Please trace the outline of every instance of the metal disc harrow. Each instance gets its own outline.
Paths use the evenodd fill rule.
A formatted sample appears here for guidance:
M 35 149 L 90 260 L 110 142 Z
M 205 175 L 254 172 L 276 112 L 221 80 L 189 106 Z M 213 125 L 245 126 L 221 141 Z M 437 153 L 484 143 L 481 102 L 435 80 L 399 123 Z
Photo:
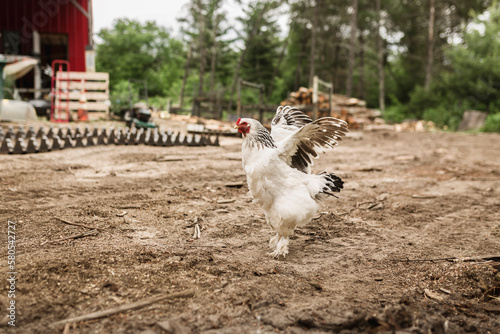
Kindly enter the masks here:
M 9 126 L 5 131 L 0 125 L 0 154 L 22 154 L 46 152 L 71 148 L 84 147 L 99 145 L 137 145 L 141 144 L 155 146 L 219 146 L 219 134 L 182 134 L 181 132 L 175 133 L 170 130 L 166 131 L 162 131 L 157 128 L 153 129 L 133 128 L 110 128 L 110 129 L 86 126 L 83 130 L 79 127 L 74 128 L 68 127 L 51 127 L 46 131 L 44 126 L 40 126 L 37 130 L 31 125 L 26 132 L 24 125 L 19 127 L 16 132 L 13 126 Z

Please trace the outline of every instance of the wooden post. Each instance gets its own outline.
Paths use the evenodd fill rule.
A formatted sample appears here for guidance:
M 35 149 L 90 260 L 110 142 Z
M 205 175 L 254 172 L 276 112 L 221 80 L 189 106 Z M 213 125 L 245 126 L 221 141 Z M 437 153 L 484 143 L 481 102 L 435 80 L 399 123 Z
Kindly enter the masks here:
M 169 97 L 167 100 L 166 109 L 167 113 L 170 113 L 171 107 L 171 100 Z
M 262 123 L 263 119 L 263 114 L 264 110 L 263 105 L 264 98 L 265 86 L 264 84 L 258 84 L 246 81 L 239 79 L 238 84 L 238 90 L 237 109 L 237 113 L 240 118 L 241 116 L 242 105 L 241 100 L 241 87 L 244 86 L 250 87 L 255 89 L 259 89 L 259 105 L 258 109 L 259 115 L 259 119 Z
M 355 46 L 355 38 L 357 30 L 357 22 L 358 4 L 358 0 L 352 0 L 352 11 L 350 23 L 350 39 L 349 46 L 348 69 L 348 73 L 346 83 L 346 94 L 348 97 L 352 97 L 352 86 L 353 72 L 355 60 L 356 53 Z
M 379 108 L 383 113 L 385 110 L 385 85 L 384 62 L 384 51 L 382 37 L 380 32 L 381 30 L 381 0 L 376 0 L 376 13 L 377 17 L 376 21 L 377 39 L 378 74 L 379 90 Z
M 333 111 L 333 84 L 320 79 L 316 76 L 314 76 L 313 81 L 313 120 L 316 120 L 318 116 L 319 107 L 318 102 L 319 86 L 320 84 L 325 87 L 329 89 L 329 116 L 331 116 Z
M 264 92 L 263 85 L 262 85 L 259 90 L 259 120 L 262 124 L 263 122 L 263 96 Z
M 185 64 L 184 73 L 184 74 L 180 90 L 179 99 L 179 106 L 182 111 L 183 105 L 184 93 L 187 80 L 189 72 L 189 66 L 192 55 L 193 43 L 195 42 L 191 42 L 189 46 L 188 52 Z
M 34 67 L 34 98 L 38 100 L 41 96 L 42 80 L 41 81 L 42 76 L 41 69 L 38 65 Z M 35 54 L 37 58 L 39 58 L 41 53 L 41 44 L 40 35 L 38 31 L 34 30 L 33 33 L 33 51 Z M 0 72 L 0 75 L 2 75 L 2 72 Z
M 313 98 L 312 96 L 313 102 L 313 120 L 316 120 L 318 115 L 318 78 L 319 77 L 315 76 L 313 78 Z
M 427 57 L 425 73 L 425 79 L 424 86 L 425 90 L 429 90 L 432 78 L 433 55 L 434 39 L 435 12 L 435 0 L 430 0 L 430 8 L 429 19 L 428 36 Z
M 331 87 L 329 87 L 329 116 L 332 117 L 333 113 L 333 82 Z
M 238 79 L 237 96 L 237 115 L 240 119 L 241 115 L 241 79 Z
M 218 89 L 220 90 L 216 90 L 216 95 L 215 100 L 216 98 L 215 104 L 215 108 L 218 120 L 222 120 L 222 116 L 221 99 L 222 89 Z
M 8 64 L 6 63 L 8 62 L 0 61 L 0 112 L 1 110 L 1 106 L 4 95 L 4 89 L 3 84 L 4 86 L 3 71 L 4 67 Z

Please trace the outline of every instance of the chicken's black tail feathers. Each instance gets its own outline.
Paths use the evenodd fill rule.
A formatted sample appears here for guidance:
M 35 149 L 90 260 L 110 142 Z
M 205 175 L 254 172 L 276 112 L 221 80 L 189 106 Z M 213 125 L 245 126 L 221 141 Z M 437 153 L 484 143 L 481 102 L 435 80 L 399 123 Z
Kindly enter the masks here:
M 322 193 L 336 197 L 338 197 L 333 194 L 335 192 L 340 192 L 343 187 L 344 182 L 341 179 L 341 178 L 331 173 L 324 172 L 319 175 L 321 175 L 325 178 L 326 182 L 325 187 L 321 190 Z

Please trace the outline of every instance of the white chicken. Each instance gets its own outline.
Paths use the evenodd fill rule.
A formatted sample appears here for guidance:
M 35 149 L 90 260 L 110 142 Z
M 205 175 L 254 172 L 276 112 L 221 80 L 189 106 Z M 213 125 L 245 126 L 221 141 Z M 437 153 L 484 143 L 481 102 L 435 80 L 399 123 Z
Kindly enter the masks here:
M 321 118 L 314 121 L 296 108 L 287 106 L 277 108 L 270 132 L 258 121 L 250 118 L 242 118 L 238 120 L 235 127 L 244 137 L 242 145 L 242 157 L 243 167 L 246 174 L 249 189 L 254 201 L 261 205 L 264 210 L 267 223 L 277 233 L 270 241 L 270 247 L 275 250 L 270 254 L 276 258 L 280 256 L 285 257 L 288 253 L 289 236 L 293 234 L 296 227 L 308 223 L 318 211 L 318 202 L 322 193 L 334 196 L 333 192 L 339 192 L 343 187 L 343 181 L 333 174 L 325 172 L 318 174 L 311 174 L 312 158 L 317 158 L 319 153 L 336 145 L 348 131 L 346 122 L 332 117 Z

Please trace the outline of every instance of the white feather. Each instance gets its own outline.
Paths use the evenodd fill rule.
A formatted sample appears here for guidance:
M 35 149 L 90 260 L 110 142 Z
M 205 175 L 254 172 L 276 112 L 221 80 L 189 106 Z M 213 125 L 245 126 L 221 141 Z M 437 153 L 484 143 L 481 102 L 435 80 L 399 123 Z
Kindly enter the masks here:
M 249 132 L 244 134 L 244 139 L 242 145 L 242 157 L 243 167 L 246 174 L 250 193 L 256 202 L 261 205 L 265 213 L 266 220 L 269 225 L 277 234 L 270 242 L 271 246 L 276 247 L 272 255 L 276 257 L 281 255 L 285 256 L 288 252 L 288 237 L 293 234 L 296 227 L 306 224 L 314 217 L 318 210 L 318 196 L 325 188 L 327 181 L 324 176 L 306 173 L 291 166 L 291 157 L 297 150 L 298 143 L 318 126 L 312 123 L 299 126 L 290 126 L 283 124 L 273 127 L 272 138 L 258 121 L 246 118 L 240 121 L 245 122 L 251 126 Z M 311 128 L 307 129 L 310 124 Z

